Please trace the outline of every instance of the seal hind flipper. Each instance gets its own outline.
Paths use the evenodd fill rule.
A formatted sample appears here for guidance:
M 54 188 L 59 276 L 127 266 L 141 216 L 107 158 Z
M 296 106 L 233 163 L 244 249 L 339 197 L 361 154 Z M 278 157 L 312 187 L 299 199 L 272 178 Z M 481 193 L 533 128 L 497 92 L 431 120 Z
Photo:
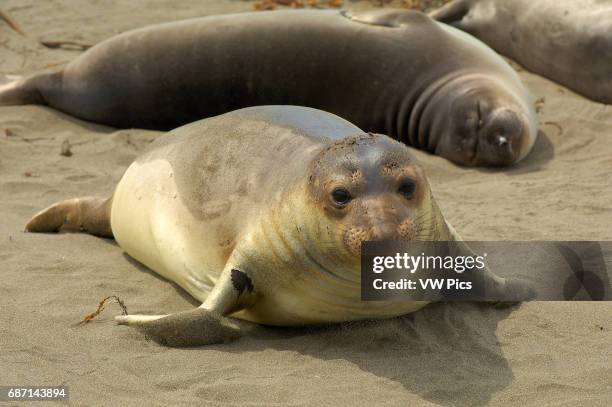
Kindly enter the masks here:
M 419 21 L 423 21 L 427 22 L 430 19 L 422 13 L 412 10 L 391 9 L 389 10 L 376 10 L 363 12 L 353 13 L 345 11 L 341 14 L 352 21 L 359 23 L 392 28 L 415 23 Z
M 25 228 L 26 232 L 43 233 L 48 232 L 71 231 L 82 232 L 103 237 L 113 237 L 110 222 L 110 211 L 112 198 L 102 198 L 86 197 L 84 198 L 76 198 L 56 203 L 34 215 L 27 224 Z
M 451 2 L 428 14 L 431 18 L 440 22 L 448 24 L 456 27 L 461 29 L 463 18 L 468 14 L 470 10 L 470 6 L 466 0 L 453 0 Z
M 32 104 L 47 104 L 41 92 L 46 86 L 46 84 L 51 84 L 55 83 L 49 78 L 54 78 L 60 74 L 41 74 L 26 78 L 22 78 L 18 76 L 6 76 L 0 79 L 0 106 L 6 106 Z

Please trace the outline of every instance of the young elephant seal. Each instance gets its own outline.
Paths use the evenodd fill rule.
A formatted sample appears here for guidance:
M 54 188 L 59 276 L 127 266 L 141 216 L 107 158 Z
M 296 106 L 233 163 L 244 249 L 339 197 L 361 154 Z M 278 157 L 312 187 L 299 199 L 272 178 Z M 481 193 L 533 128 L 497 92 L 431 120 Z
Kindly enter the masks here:
M 515 60 L 527 69 L 557 82 L 593 100 L 612 105 L 612 2 L 604 0 L 511 0 L 455 0 L 430 14 L 438 20 L 450 24 L 477 37 L 501 53 Z
M 152 149 L 130 165 L 110 199 L 80 198 L 60 202 L 35 215 L 25 228 L 31 232 L 74 230 L 114 238 L 128 254 L 166 278 L 175 282 L 203 303 L 199 309 L 167 316 L 132 315 L 117 317 L 118 323 L 139 327 L 160 343 L 173 346 L 207 344 L 236 338 L 239 329 L 226 315 L 263 324 L 288 326 L 396 316 L 412 312 L 424 306 L 426 302 L 400 301 L 361 302 L 360 285 L 360 245 L 363 240 L 452 240 L 457 238 L 440 213 L 423 172 L 404 145 L 385 136 L 367 134 L 339 117 L 309 108 L 264 106 L 244 109 L 184 126 L 163 136 Z M 487 274 L 487 280 L 495 289 L 507 290 L 506 280 Z
M 319 11 L 291 10 L 213 16 L 153 26 L 121 34 L 90 49 L 60 71 L 6 84 L 0 91 L 0 104 L 43 103 L 80 118 L 119 127 L 170 129 L 197 120 L 249 106 L 287 104 L 313 107 L 339 115 L 367 131 L 386 134 L 397 140 L 434 153 L 462 165 L 484 166 L 507 165 L 517 162 L 530 151 L 537 133 L 537 122 L 530 96 L 517 75 L 501 57 L 474 38 L 456 29 L 437 23 L 421 13 L 403 10 L 351 14 L 332 10 Z

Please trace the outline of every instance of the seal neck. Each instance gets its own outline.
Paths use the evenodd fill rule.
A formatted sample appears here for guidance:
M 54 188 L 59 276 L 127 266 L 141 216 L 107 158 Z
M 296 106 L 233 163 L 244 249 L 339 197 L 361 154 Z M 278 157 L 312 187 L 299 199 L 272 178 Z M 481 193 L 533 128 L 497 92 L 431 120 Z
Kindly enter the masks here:
M 420 91 L 410 109 L 400 109 L 400 113 L 398 116 L 398 131 L 401 136 L 400 140 L 406 142 L 413 147 L 433 152 L 435 148 L 436 140 L 441 136 L 432 133 L 432 127 L 437 114 L 446 114 L 446 110 L 437 104 L 432 102 L 439 101 L 441 96 L 447 93 L 448 87 L 461 78 L 471 73 L 464 71 L 457 71 L 437 79 Z M 447 98 L 452 96 L 447 95 Z
M 277 270 L 284 270 L 294 278 L 302 282 L 307 287 L 323 294 L 327 292 L 334 296 L 346 296 L 353 299 L 355 293 L 360 293 L 360 257 L 350 254 L 343 244 L 341 231 L 320 211 L 313 199 L 309 197 L 305 179 L 304 182 L 296 185 L 279 196 L 278 200 L 271 205 L 271 209 L 262 216 L 256 228 L 257 244 L 264 244 L 268 247 L 261 248 L 270 258 L 267 262 L 273 262 Z

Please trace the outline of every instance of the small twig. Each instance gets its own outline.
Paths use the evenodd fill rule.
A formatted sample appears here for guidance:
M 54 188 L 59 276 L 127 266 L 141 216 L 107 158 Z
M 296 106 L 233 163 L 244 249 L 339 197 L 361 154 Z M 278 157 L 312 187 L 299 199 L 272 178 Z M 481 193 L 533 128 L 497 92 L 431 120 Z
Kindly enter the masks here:
M 27 138 L 19 134 L 13 130 L 9 128 L 5 128 L 4 131 L 5 136 L 9 138 L 16 138 L 28 143 L 35 141 L 47 139 L 45 137 Z
M 27 36 L 25 34 L 15 22 L 4 11 L 0 10 L 0 19 L 4 21 L 15 31 L 23 36 Z
M 72 48 L 82 50 L 86 50 L 92 47 L 92 44 L 85 43 L 77 41 L 73 41 L 67 40 L 68 41 L 58 40 L 40 40 L 39 43 L 48 48 L 54 49 L 61 48 Z
M 114 299 L 122 309 L 122 315 L 128 315 L 127 309 L 123 301 L 119 297 L 112 295 L 105 298 L 101 301 L 99 303 L 96 310 L 92 313 L 87 315 L 81 320 L 79 324 L 88 323 L 94 319 L 104 310 L 106 303 L 109 299 Z
M 63 61 L 47 63 L 45 66 L 46 68 L 50 68 L 55 67 L 60 65 L 64 65 L 70 62 L 70 60 L 65 60 Z

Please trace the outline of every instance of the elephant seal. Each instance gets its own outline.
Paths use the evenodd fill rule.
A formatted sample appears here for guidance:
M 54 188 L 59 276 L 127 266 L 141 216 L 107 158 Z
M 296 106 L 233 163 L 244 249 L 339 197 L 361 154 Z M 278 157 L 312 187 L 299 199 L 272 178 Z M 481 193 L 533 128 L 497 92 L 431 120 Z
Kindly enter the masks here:
M 259 105 L 302 105 L 331 112 L 368 131 L 386 134 L 395 139 L 442 156 L 458 164 L 478 166 L 509 165 L 523 158 L 533 145 L 537 132 L 532 100 L 517 75 L 503 59 L 483 44 L 460 31 L 438 23 L 421 13 L 403 10 L 351 14 L 333 10 L 290 10 L 213 16 L 159 25 L 128 32 L 96 45 L 58 72 L 38 75 L 21 81 L 6 84 L 0 92 L 0 104 L 43 103 L 80 118 L 117 127 L 140 127 L 166 130 L 197 120 L 245 107 Z
M 25 227 L 30 232 L 73 230 L 114 238 L 129 255 L 181 287 L 203 303 L 198 309 L 165 316 L 128 315 L 117 318 L 119 323 L 138 327 L 163 345 L 180 346 L 215 343 L 236 338 L 239 328 L 228 316 L 263 324 L 289 326 L 397 316 L 415 311 L 427 304 L 421 301 L 361 301 L 360 270 L 360 247 L 363 240 L 459 240 L 458 236 L 445 221 L 435 201 L 423 171 L 406 146 L 383 135 L 368 134 L 337 116 L 310 108 L 286 106 L 265 106 L 248 108 L 186 125 L 161 137 L 150 150 L 129 166 L 111 198 L 78 198 L 57 203 L 34 216 Z M 509 290 L 506 280 L 486 273 L 486 283 L 496 290 Z
M 597 0 L 542 0 L 538 1 L 524 0 L 503 1 L 499 0 L 455 0 L 430 14 L 434 18 L 470 33 L 486 43 L 502 54 L 518 62 L 527 69 L 557 82 L 595 101 L 612 105 L 612 34 L 612 2 Z

